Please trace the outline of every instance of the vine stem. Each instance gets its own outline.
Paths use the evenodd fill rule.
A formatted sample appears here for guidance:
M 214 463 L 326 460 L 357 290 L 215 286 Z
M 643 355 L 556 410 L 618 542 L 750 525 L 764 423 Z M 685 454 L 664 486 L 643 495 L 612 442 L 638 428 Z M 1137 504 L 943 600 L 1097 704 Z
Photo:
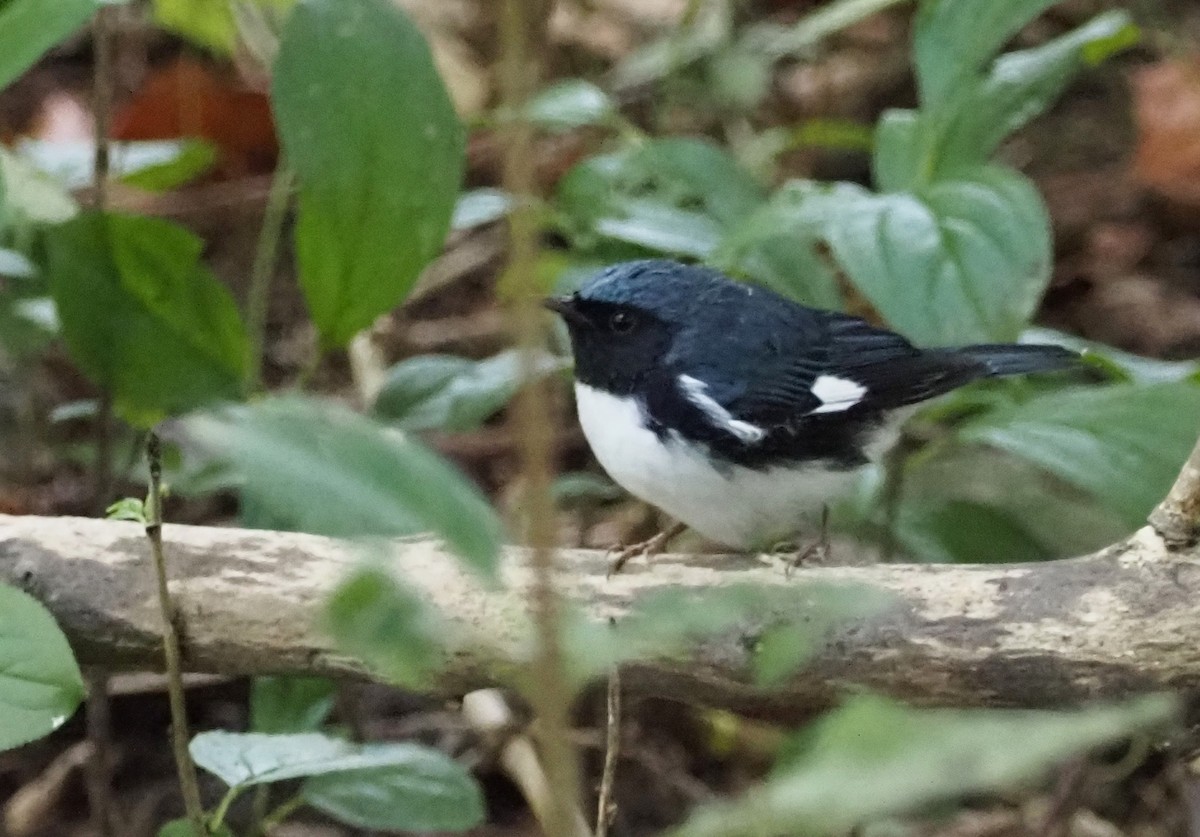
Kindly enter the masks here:
M 252 267 L 246 303 L 247 347 L 245 392 L 249 395 L 261 389 L 264 358 L 266 323 L 268 311 L 270 285 L 275 273 L 282 234 L 294 181 L 294 174 L 282 156 L 274 171 Z
M 522 390 L 514 404 L 513 419 L 523 467 L 525 507 L 533 583 L 529 594 L 537 641 L 526 693 L 536 715 L 536 728 L 550 793 L 543 829 L 548 837 L 568 837 L 575 834 L 579 782 L 576 755 L 568 735 L 572 694 L 566 675 L 561 644 L 562 600 L 556 581 L 555 523 L 550 491 L 555 404 L 545 383 L 537 381 L 537 354 L 545 345 L 545 320 L 540 305 L 536 266 L 539 230 L 535 203 L 530 199 L 535 189 L 535 158 L 532 128 L 521 116 L 526 101 L 539 82 L 545 43 L 545 27 L 551 12 L 550 0 L 506 0 L 500 19 L 502 85 L 505 111 L 516 116 L 504 126 L 503 182 L 508 192 L 517 198 L 510 220 L 510 258 L 500 285 L 514 294 L 510 312 L 521 356 Z
M 157 433 L 149 432 L 146 449 L 149 466 L 149 490 L 145 508 L 145 530 L 150 543 L 157 583 L 158 602 L 163 621 L 163 648 L 166 667 L 169 703 L 172 722 L 171 743 L 186 813 L 196 837 L 206 837 L 207 832 L 197 775 L 188 750 L 189 736 L 183 683 L 180 644 L 175 622 L 175 611 L 169 592 L 162 536 L 163 521 L 161 483 L 162 459 L 161 444 Z

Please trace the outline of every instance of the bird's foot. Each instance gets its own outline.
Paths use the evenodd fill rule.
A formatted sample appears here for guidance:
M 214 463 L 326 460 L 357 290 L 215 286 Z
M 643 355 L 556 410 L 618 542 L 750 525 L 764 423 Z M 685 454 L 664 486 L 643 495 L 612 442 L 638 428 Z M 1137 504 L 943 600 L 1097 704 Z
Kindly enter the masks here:
M 643 541 L 621 548 L 610 562 L 606 577 L 610 577 L 620 572 L 626 563 L 633 558 L 643 556 L 648 557 L 663 552 L 668 542 L 686 528 L 683 523 L 676 523 L 670 527 Z
M 811 563 L 819 565 L 829 562 L 831 549 L 828 534 L 829 507 L 823 506 L 819 535 L 817 539 L 802 547 L 796 548 L 789 557 L 785 570 L 785 577 L 789 577 L 800 566 Z

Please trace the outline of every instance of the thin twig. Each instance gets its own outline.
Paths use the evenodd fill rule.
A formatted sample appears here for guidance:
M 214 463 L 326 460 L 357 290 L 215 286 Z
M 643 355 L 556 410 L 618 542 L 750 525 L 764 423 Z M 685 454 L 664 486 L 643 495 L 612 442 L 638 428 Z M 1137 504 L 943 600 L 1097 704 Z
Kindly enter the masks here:
M 607 698 L 606 747 L 598 798 L 595 837 L 607 837 L 608 828 L 615 810 L 612 799 L 619 752 L 621 723 L 620 682 L 619 669 L 614 666 L 609 675 L 607 689 Z
M 85 710 L 87 737 L 92 747 L 86 766 L 86 787 L 92 827 L 100 837 L 108 837 L 116 833 L 116 812 L 112 794 L 112 755 L 111 710 L 108 693 L 108 675 L 103 669 L 90 669 L 88 673 L 88 690 Z M 92 107 L 94 120 L 92 182 L 93 209 L 103 212 L 107 207 L 107 184 L 110 166 L 109 153 L 109 135 L 113 100 L 115 52 L 113 17 L 117 10 L 112 7 L 101 7 L 94 18 L 92 31 L 93 59 Z M 111 393 L 106 390 L 101 393 L 94 425 L 95 459 L 93 465 L 91 506 L 93 515 L 103 516 L 111 499 L 113 476 L 113 401 Z
M 529 123 L 518 116 L 505 127 L 504 186 L 518 200 L 510 219 L 510 260 L 501 283 L 516 296 L 511 312 L 521 356 L 522 378 L 526 383 L 515 403 L 513 418 L 522 458 L 533 584 L 530 595 L 537 645 L 530 673 L 533 685 L 526 694 L 538 718 L 536 723 L 552 800 L 544 827 L 548 837 L 565 837 L 574 833 L 573 821 L 579 798 L 578 768 L 574 749 L 568 735 L 572 694 L 566 678 L 561 642 L 562 602 L 557 583 L 556 528 L 549 488 L 552 474 L 554 403 L 547 386 L 537 380 L 537 355 L 544 349 L 546 320 L 540 308 L 536 266 L 539 224 L 530 196 L 535 186 L 533 136 Z M 539 80 L 550 1 L 506 0 L 501 19 L 502 84 L 507 112 L 519 115 Z
M 280 242 L 286 218 L 294 177 L 285 160 L 280 158 L 272 180 L 252 268 L 246 303 L 247 347 L 245 392 L 252 394 L 261 388 L 270 285 L 276 269 Z
M 168 692 L 172 725 L 171 733 L 172 747 L 187 817 L 191 821 L 196 837 L 205 837 L 207 832 L 203 819 L 203 810 L 197 775 L 188 750 L 189 734 L 186 714 L 180 646 L 175 623 L 175 612 L 169 592 L 162 536 L 163 522 L 161 488 L 162 457 L 160 440 L 157 433 L 151 432 L 147 439 L 147 455 L 150 477 L 148 496 L 145 509 L 146 515 L 145 530 L 150 543 L 157 583 L 158 601 L 163 623 L 163 647 L 168 683 Z

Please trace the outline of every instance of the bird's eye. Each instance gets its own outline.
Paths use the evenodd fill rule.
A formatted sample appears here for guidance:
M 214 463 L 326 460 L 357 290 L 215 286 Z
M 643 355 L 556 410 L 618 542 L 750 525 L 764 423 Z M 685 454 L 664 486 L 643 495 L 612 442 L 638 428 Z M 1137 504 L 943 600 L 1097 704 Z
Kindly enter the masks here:
M 620 311 L 612 314 L 609 320 L 609 325 L 612 332 L 619 334 L 627 334 L 633 329 L 636 323 L 635 316 L 625 311 Z

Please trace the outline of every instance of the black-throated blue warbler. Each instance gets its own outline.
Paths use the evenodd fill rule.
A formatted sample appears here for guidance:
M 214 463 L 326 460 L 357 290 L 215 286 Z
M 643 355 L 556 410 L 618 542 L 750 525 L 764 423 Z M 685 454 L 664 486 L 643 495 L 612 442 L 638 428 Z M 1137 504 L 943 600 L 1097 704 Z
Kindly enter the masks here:
M 744 550 L 794 537 L 831 498 L 847 490 L 861 467 L 879 458 L 895 440 L 909 407 L 978 379 L 1065 369 L 1078 362 L 1078 355 L 1059 346 L 999 344 L 921 350 L 897 334 L 850 315 L 805 307 L 762 287 L 737 282 L 712 269 L 663 260 L 618 263 L 601 271 L 570 296 L 549 298 L 545 304 L 564 318 L 574 350 L 578 417 L 594 454 L 611 477 L 630 493 L 659 508 L 713 541 Z M 662 547 L 661 537 L 639 546 L 641 551 Z

